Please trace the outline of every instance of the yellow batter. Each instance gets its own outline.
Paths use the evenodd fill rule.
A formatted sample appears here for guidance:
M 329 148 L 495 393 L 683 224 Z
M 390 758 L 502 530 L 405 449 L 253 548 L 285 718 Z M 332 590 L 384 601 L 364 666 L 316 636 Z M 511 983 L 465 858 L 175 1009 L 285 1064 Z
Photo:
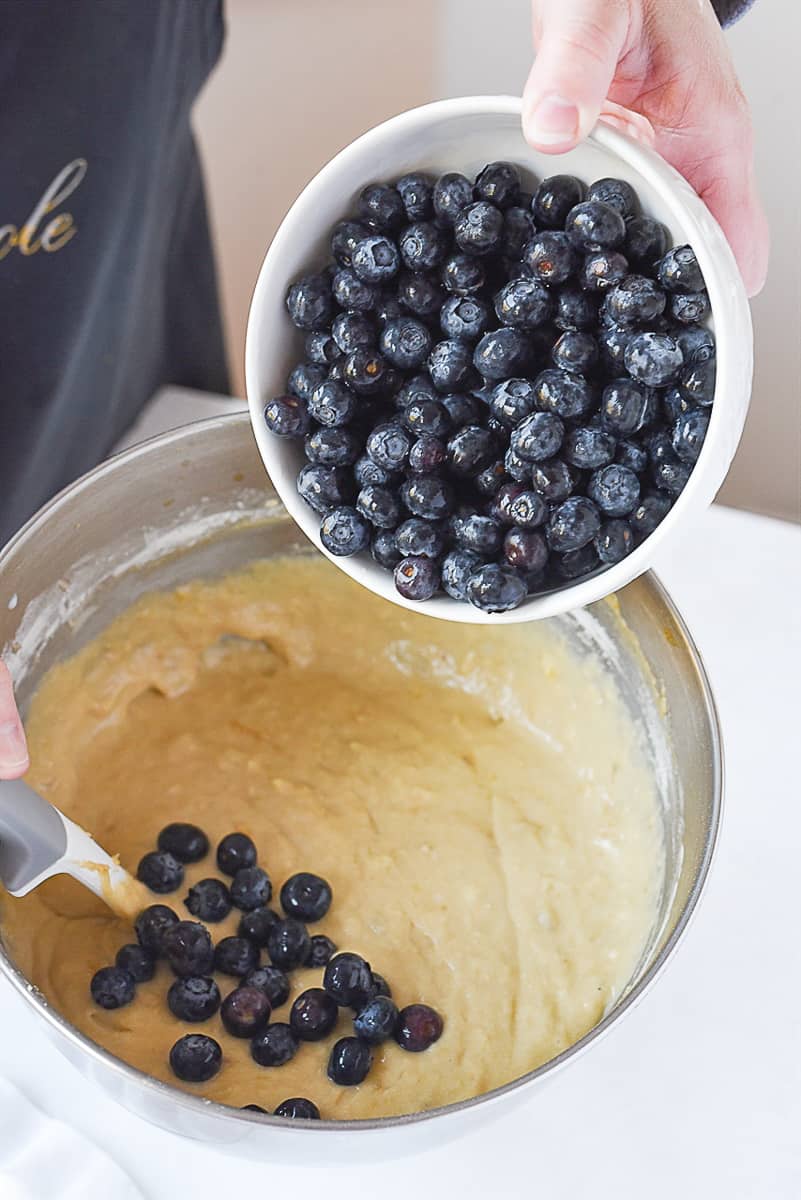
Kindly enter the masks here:
M 34 699 L 27 728 L 34 765 L 28 779 L 132 870 L 169 821 L 195 821 L 215 843 L 233 829 L 251 834 L 277 889 L 289 873 L 316 871 L 333 884 L 334 906 L 312 932 L 326 932 L 341 948 L 359 951 L 390 981 L 398 1005 L 424 1000 L 444 1014 L 445 1034 L 427 1053 L 408 1054 L 392 1043 L 379 1048 L 373 1070 L 360 1088 L 338 1088 L 324 1075 L 330 1041 L 302 1045 L 294 1061 L 279 1069 L 262 1069 L 250 1059 L 248 1043 L 226 1035 L 217 1016 L 202 1025 L 184 1026 L 166 1008 L 169 971 L 163 964 L 127 1008 L 103 1012 L 90 1002 L 89 979 L 133 933 L 72 879 L 52 880 L 22 901 L 3 896 L 3 929 L 14 958 L 60 1012 L 108 1050 L 154 1076 L 175 1083 L 166 1060 L 171 1045 L 183 1032 L 206 1031 L 221 1042 L 225 1059 L 219 1075 L 206 1085 L 179 1085 L 236 1106 L 255 1102 L 270 1110 L 288 1096 L 307 1095 L 330 1118 L 358 1118 L 413 1112 L 469 1097 L 511 1080 L 560 1052 L 589 1030 L 631 977 L 654 920 L 664 865 L 655 786 L 622 702 L 598 662 L 577 658 L 547 623 L 491 629 L 451 624 L 403 612 L 368 593 L 318 557 L 260 563 L 220 582 L 198 583 L 141 600 L 82 652 L 50 673 Z M 187 883 L 216 873 L 213 855 L 186 870 Z M 296 971 L 292 994 L 319 982 L 321 971 Z M 213 937 L 235 931 L 236 913 L 213 931 Z M 182 909 L 186 887 L 172 896 L 154 898 Z M 342 1011 L 336 1036 L 352 1032 Z M 224 995 L 236 982 L 218 977 Z

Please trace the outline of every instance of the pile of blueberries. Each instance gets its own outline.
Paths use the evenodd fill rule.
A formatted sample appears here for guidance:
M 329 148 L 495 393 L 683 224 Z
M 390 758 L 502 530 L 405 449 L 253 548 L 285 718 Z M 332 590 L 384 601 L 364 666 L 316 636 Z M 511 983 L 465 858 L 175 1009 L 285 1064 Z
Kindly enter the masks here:
M 224 837 L 217 847 L 217 867 L 231 882 L 210 876 L 190 887 L 184 903 L 196 921 L 183 920 L 166 904 L 149 905 L 135 921 L 137 942 L 122 946 L 113 965 L 99 969 L 91 979 L 91 998 L 103 1009 L 116 1009 L 133 1001 L 137 985 L 153 979 L 158 958 L 165 960 L 176 977 L 167 994 L 167 1005 L 175 1017 L 188 1023 L 205 1022 L 219 1012 L 222 1027 L 233 1037 L 250 1039 L 251 1057 L 262 1067 L 279 1067 L 295 1056 L 302 1041 L 319 1042 L 335 1029 L 341 1007 L 353 1011 L 353 1035 L 337 1039 L 330 1052 L 327 1074 L 334 1083 L 348 1087 L 362 1083 L 373 1064 L 373 1047 L 392 1037 L 407 1052 L 426 1051 L 442 1034 L 442 1017 L 426 1004 L 412 1004 L 398 1011 L 387 982 L 356 953 L 340 953 L 327 935 L 309 934 L 305 923 L 320 921 L 330 909 L 333 891 L 323 878 L 305 871 L 291 876 L 279 890 L 284 917 L 269 907 L 273 889 L 267 872 L 257 864 L 257 848 L 247 835 L 236 831 Z M 210 852 L 207 834 L 192 824 L 176 823 L 166 826 L 158 836 L 158 849 L 143 856 L 136 875 L 152 891 L 163 895 L 178 890 L 184 881 L 184 864 L 198 862 Z M 188 1034 L 175 1041 L 168 1060 L 175 1075 L 186 1082 L 203 1083 L 218 1073 L 224 1056 L 218 1040 L 205 1034 Z M 271 1013 L 289 1001 L 289 970 L 302 966 L 324 968 L 323 986 L 306 989 L 293 1001 L 287 1022 L 270 1022 Z M 320 1119 L 318 1107 L 305 1097 L 292 1097 L 276 1107 L 275 1116 Z M 224 920 L 234 907 L 242 912 L 237 935 L 224 937 L 214 945 L 206 925 Z M 224 998 L 212 973 L 240 980 Z M 247 1104 L 243 1108 L 265 1112 L 258 1104 Z M 260 961 L 265 949 L 268 961 Z
M 691 246 L 669 248 L 666 228 L 640 211 L 636 193 L 626 181 L 606 177 L 586 187 L 572 175 L 548 177 L 529 195 L 514 164 L 494 161 L 471 183 L 463 174 L 408 174 L 393 185 L 371 184 L 360 194 L 357 216 L 337 223 L 330 241 L 333 264 L 292 284 L 285 299 L 291 319 L 305 334 L 306 360 L 291 371 L 286 393 L 267 402 L 265 426 L 278 437 L 302 439 L 307 461 L 297 477 L 299 494 L 321 517 L 321 543 L 336 556 L 370 551 L 377 564 L 394 572 L 395 588 L 407 599 L 423 601 L 440 591 L 492 613 L 515 608 L 529 595 L 560 587 L 618 562 L 655 529 L 684 487 L 704 441 L 714 392 L 716 344 L 704 325 L 710 306 L 701 271 Z

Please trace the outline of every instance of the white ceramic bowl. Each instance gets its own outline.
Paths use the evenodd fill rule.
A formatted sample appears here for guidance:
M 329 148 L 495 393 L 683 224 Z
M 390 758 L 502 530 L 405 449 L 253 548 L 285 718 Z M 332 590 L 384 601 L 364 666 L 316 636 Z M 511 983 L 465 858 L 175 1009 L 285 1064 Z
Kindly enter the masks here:
M 684 490 L 657 529 L 625 559 L 597 575 L 525 601 L 519 608 L 500 614 L 489 614 L 441 594 L 423 605 L 405 600 L 395 589 L 392 574 L 377 565 L 367 553 L 348 558 L 328 556 L 357 581 L 396 604 L 434 616 L 464 622 L 498 624 L 542 618 L 583 606 L 619 589 L 645 571 L 665 540 L 712 501 L 730 466 L 742 432 L 750 396 L 752 373 L 752 332 L 748 302 L 733 255 L 719 226 L 687 182 L 652 150 L 602 124 L 576 150 L 557 156 L 540 154 L 529 147 L 521 133 L 521 101 L 516 97 L 478 96 L 433 103 L 402 114 L 370 130 L 331 160 L 309 183 L 292 206 L 273 239 L 260 270 L 250 310 L 246 343 L 246 381 L 251 418 L 261 457 L 286 508 L 312 542 L 326 554 L 319 537 L 320 517 L 297 495 L 296 478 L 304 459 L 301 445 L 271 436 L 263 421 L 265 400 L 285 392 L 288 373 L 303 356 L 303 336 L 291 324 L 285 306 L 286 290 L 296 278 L 322 266 L 329 260 L 328 238 L 335 222 L 353 212 L 360 190 L 371 181 L 392 181 L 413 168 L 435 173 L 456 169 L 471 177 L 492 159 L 516 162 L 529 184 L 560 171 L 574 174 L 587 183 L 604 176 L 622 177 L 634 185 L 644 210 L 667 226 L 674 244 L 691 243 L 704 274 L 710 298 L 717 344 L 717 380 L 710 425 L 701 455 Z

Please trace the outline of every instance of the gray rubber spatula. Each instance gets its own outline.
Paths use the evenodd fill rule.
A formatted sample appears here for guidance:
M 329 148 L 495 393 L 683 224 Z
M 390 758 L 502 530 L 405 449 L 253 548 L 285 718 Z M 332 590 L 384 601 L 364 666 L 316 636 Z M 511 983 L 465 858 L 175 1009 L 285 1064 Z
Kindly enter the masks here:
M 60 874 L 69 874 L 100 898 L 118 915 L 132 920 L 153 901 L 146 888 L 126 871 L 82 829 L 21 780 L 0 781 L 0 880 L 11 895 L 18 897 L 25 895 L 48 878 Z

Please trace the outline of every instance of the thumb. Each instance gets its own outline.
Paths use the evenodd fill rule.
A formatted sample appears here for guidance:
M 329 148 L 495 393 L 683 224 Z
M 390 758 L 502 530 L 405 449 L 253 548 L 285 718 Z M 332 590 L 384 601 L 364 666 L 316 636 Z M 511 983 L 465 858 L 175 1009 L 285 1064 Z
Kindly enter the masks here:
M 24 774 L 29 765 L 29 760 L 25 736 L 14 698 L 11 676 L 5 664 L 0 661 L 0 779 L 12 779 Z
M 607 97 L 628 32 L 627 6 L 616 0 L 534 0 L 534 34 L 539 47 L 523 93 L 523 131 L 528 142 L 535 148 L 552 153 L 564 152 L 572 148 L 589 133 L 597 121 L 603 104 Z

